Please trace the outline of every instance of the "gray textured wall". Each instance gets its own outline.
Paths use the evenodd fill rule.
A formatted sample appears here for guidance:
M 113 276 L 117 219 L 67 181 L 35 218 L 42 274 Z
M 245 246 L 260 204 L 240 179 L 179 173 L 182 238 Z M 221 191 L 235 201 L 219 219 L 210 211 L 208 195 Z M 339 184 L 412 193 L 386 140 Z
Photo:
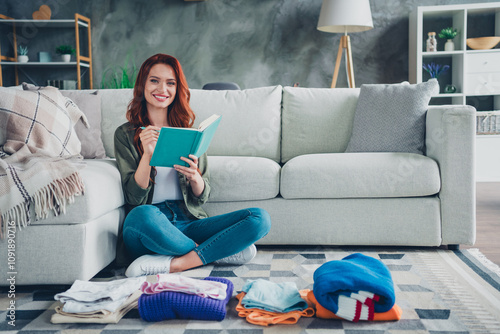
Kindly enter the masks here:
M 99 87 L 103 71 L 115 65 L 122 65 L 128 60 L 139 66 L 148 57 L 159 52 L 171 54 L 180 60 L 184 68 L 190 87 L 199 89 L 204 83 L 218 81 L 235 81 L 243 88 L 247 88 L 278 84 L 291 85 L 296 82 L 305 87 L 329 87 L 333 71 L 340 35 L 321 32 L 316 29 L 322 0 L 208 0 L 201 2 L 187 2 L 183 0 L 152 0 L 144 1 L 122 0 L 94 0 L 82 1 L 60 0 L 0 0 L 0 13 L 16 18 L 31 18 L 31 14 L 42 4 L 48 4 L 53 10 L 52 18 L 72 18 L 75 11 L 91 18 L 94 67 L 94 86 Z M 491 2 L 486 0 L 370 0 L 375 29 L 351 35 L 356 82 L 357 86 L 366 83 L 390 83 L 408 80 L 408 14 L 419 5 L 434 5 Z M 337 87 L 348 87 L 343 63 Z

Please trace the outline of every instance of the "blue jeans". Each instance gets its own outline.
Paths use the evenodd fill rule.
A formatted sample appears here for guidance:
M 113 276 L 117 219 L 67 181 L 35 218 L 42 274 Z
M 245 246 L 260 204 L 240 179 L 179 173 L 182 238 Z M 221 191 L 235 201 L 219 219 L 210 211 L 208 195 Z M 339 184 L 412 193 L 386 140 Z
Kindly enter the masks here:
M 269 232 L 271 224 L 269 214 L 264 210 L 257 208 L 245 209 L 217 216 L 202 219 L 198 219 L 191 215 L 182 201 L 166 201 L 162 203 L 151 205 L 141 205 L 131 210 L 124 221 L 123 230 L 123 239 L 129 253 L 135 258 L 147 254 L 158 254 L 174 256 L 180 256 L 194 250 L 199 256 L 203 263 L 206 264 L 237 253 L 243 250 L 263 237 Z

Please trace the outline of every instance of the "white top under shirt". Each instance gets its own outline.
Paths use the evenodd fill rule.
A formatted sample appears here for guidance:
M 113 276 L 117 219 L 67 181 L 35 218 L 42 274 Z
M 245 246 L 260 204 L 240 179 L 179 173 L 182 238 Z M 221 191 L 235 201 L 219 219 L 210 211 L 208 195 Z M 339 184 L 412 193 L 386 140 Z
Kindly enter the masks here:
M 182 193 L 180 187 L 179 180 L 177 172 L 174 168 L 164 167 L 156 167 L 155 185 L 154 190 L 152 202 L 154 204 L 163 202 L 167 200 L 182 200 L 183 198 Z

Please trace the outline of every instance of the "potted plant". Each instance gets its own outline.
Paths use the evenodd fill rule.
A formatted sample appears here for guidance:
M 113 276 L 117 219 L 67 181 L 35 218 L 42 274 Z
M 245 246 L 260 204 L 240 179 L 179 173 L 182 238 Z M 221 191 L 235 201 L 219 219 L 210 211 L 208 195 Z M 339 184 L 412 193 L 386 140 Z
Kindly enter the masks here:
M 29 58 L 27 54 L 28 54 L 28 47 L 26 46 L 19 45 L 18 50 L 17 62 L 24 63 L 28 62 Z
M 458 34 L 457 29 L 453 29 L 452 27 L 450 27 L 442 29 L 438 36 L 443 39 L 447 39 L 447 42 L 445 43 L 444 50 L 447 51 L 453 51 L 454 49 L 454 45 L 453 38 Z
M 56 48 L 56 53 L 60 55 L 61 55 L 63 61 L 65 62 L 69 62 L 71 58 L 71 55 L 75 53 L 75 49 L 72 46 L 68 45 L 61 45 Z
M 138 71 L 136 65 L 132 62 L 130 65 L 129 61 L 130 55 L 126 56 L 123 66 L 114 66 L 105 70 L 102 76 L 101 83 L 101 89 L 114 89 L 133 88 L 135 84 L 137 73 Z

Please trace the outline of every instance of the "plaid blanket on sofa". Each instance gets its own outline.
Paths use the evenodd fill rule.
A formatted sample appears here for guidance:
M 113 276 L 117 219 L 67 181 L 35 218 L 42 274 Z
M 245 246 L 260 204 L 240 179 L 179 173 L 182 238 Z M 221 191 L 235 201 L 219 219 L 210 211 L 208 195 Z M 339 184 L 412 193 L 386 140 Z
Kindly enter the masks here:
M 74 196 L 84 194 L 84 183 L 77 169 L 85 167 L 80 154 L 81 145 L 73 128 L 76 122 L 81 118 L 85 125 L 88 126 L 87 120 L 81 110 L 69 99 L 63 96 L 56 88 L 46 87 L 36 91 L 26 91 L 0 87 L 0 122 L 2 126 L 0 130 L 4 135 L 5 142 L 0 147 L 0 205 L 1 223 L 0 234 L 4 234 L 8 222 L 14 222 L 19 228 L 29 225 L 32 220 L 31 214 L 33 205 L 36 220 L 47 217 L 51 210 L 56 216 L 65 212 L 66 205 L 74 200 Z

